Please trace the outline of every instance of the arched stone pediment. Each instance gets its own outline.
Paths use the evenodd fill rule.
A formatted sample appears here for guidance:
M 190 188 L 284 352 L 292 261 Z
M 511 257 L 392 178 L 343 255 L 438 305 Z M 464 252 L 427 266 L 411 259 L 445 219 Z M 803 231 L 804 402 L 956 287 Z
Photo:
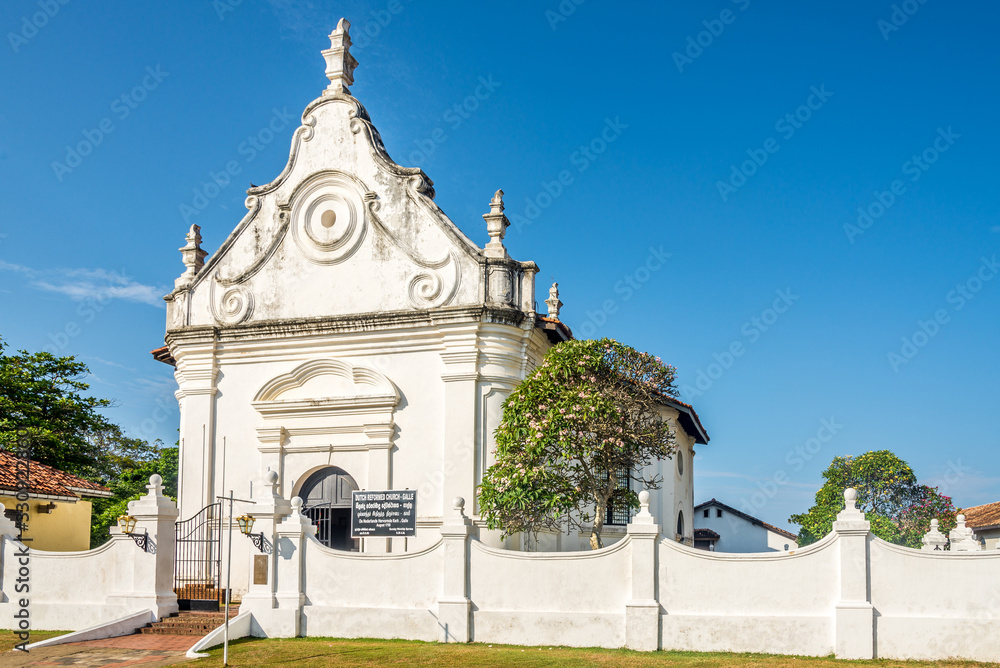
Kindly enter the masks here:
M 335 359 L 321 359 L 307 362 L 286 373 L 273 378 L 260 389 L 251 404 L 264 416 L 292 413 L 312 413 L 339 409 L 384 407 L 391 409 L 397 405 L 400 397 L 396 387 L 386 376 L 376 370 Z

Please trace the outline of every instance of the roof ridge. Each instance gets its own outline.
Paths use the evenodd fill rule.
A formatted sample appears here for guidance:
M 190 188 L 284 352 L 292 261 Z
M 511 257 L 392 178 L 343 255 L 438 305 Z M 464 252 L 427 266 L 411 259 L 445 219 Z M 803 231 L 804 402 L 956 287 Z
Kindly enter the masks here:
M 788 538 L 797 540 L 798 536 L 787 531 L 734 508 L 722 502 L 717 500 L 713 497 L 710 501 L 704 502 L 695 506 L 693 510 L 697 511 L 709 505 L 716 504 L 738 516 Z

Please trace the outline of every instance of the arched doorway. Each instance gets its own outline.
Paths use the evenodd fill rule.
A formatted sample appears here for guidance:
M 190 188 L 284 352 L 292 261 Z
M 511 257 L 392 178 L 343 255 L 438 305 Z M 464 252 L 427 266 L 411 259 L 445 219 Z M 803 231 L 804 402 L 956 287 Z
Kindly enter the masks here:
M 358 551 L 358 540 L 350 538 L 351 493 L 359 487 L 350 475 L 338 467 L 326 467 L 310 475 L 301 487 L 299 494 L 303 501 L 303 514 L 310 518 L 317 529 L 316 537 L 324 545 L 334 549 L 350 551 Z

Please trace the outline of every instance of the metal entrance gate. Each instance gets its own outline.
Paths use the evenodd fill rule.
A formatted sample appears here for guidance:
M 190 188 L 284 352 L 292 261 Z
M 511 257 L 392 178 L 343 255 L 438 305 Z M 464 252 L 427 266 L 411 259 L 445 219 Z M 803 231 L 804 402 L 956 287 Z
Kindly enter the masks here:
M 218 611 L 221 592 L 219 586 L 221 559 L 221 501 L 207 506 L 190 519 L 175 523 L 175 536 L 174 589 L 181 610 L 201 610 Z

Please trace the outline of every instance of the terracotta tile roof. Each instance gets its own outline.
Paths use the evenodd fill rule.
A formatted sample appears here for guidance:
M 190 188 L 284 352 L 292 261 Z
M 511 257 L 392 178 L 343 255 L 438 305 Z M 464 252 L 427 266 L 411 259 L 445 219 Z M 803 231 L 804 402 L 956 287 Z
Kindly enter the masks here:
M 729 506 L 713 498 L 709 501 L 695 506 L 694 511 L 696 515 L 699 510 L 714 506 L 718 507 L 761 527 L 778 534 L 791 540 L 799 540 L 796 535 L 765 522 Z
M 111 490 L 101 485 L 34 461 L 30 461 L 29 469 L 29 493 L 33 495 L 43 495 L 74 498 L 85 496 L 108 497 L 112 495 Z M 16 469 L 18 458 L 11 453 L 0 451 L 0 492 L 11 491 L 15 493 L 18 489 L 18 485 Z
M 694 540 L 718 540 L 720 537 L 720 535 L 712 530 L 710 529 L 701 528 L 697 529 L 694 529 Z
M 155 360 L 176 367 L 176 363 L 167 346 L 165 346 L 149 351 Z
M 571 329 L 564 323 L 557 319 L 546 316 L 536 315 L 536 327 L 542 330 L 553 344 L 568 340 L 574 339 Z
M 993 503 L 976 506 L 964 509 L 963 513 L 966 517 L 967 525 L 972 528 L 977 529 L 982 529 L 1000 527 L 1000 502 Z
M 679 420 L 683 428 L 690 434 L 695 437 L 695 442 L 701 444 L 707 444 L 709 440 L 707 432 L 702 424 L 698 415 L 692 406 L 674 397 L 666 396 L 662 396 L 663 403 L 677 409 L 680 415 Z

